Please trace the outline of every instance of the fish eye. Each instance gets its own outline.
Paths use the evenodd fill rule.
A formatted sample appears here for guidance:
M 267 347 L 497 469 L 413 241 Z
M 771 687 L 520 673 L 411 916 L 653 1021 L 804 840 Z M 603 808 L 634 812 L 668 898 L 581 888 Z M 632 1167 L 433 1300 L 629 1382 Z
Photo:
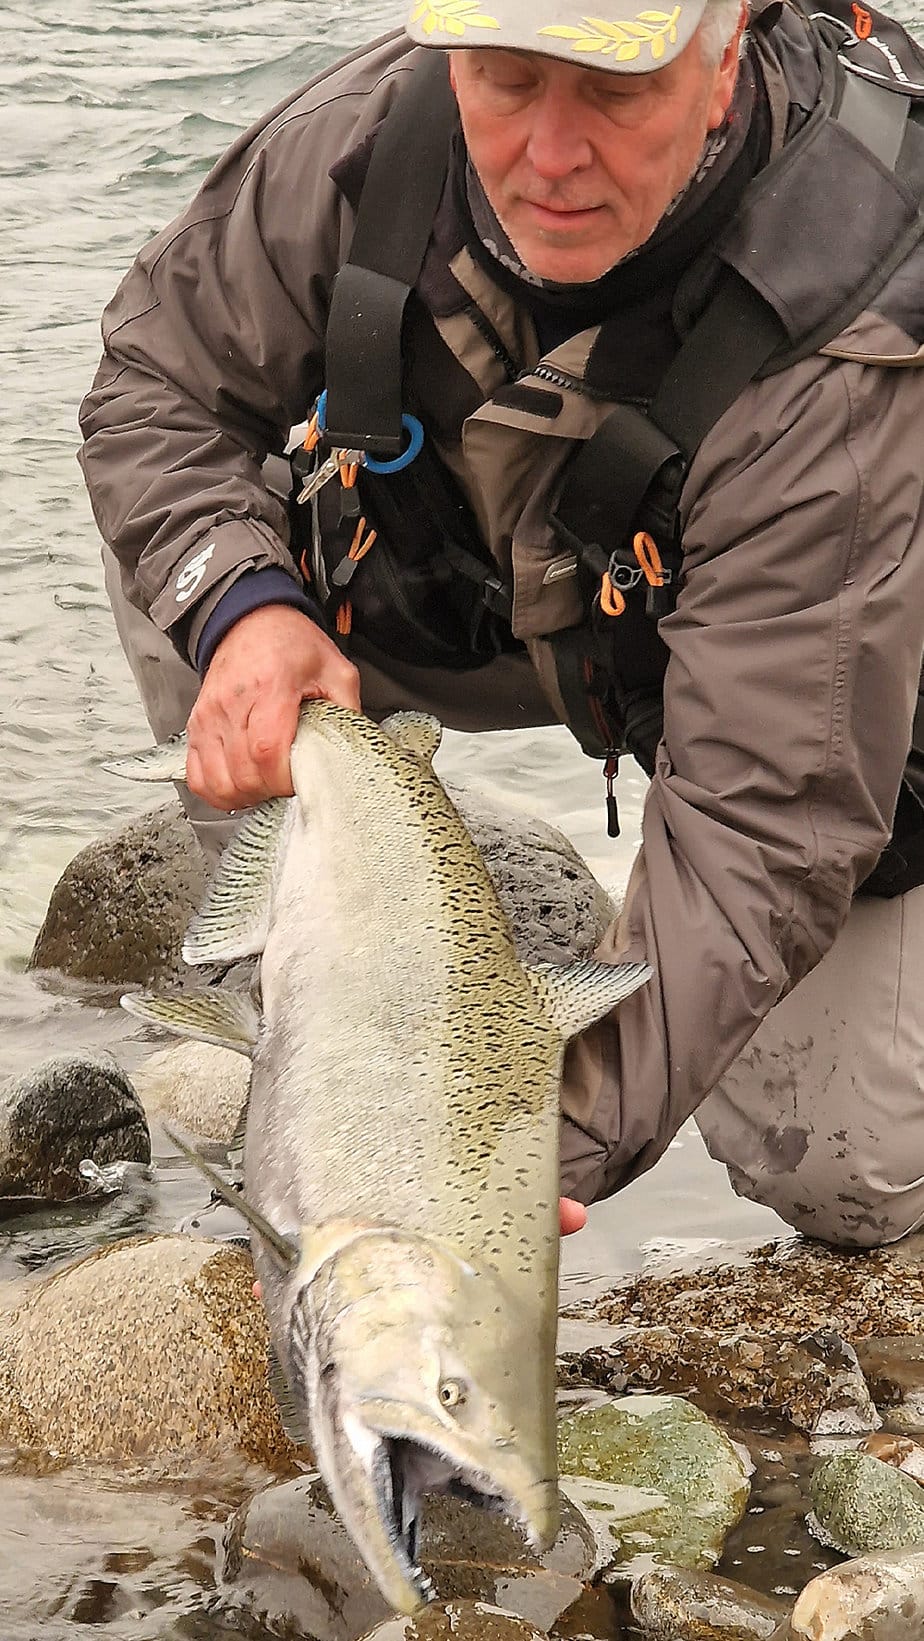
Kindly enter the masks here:
M 464 1402 L 465 1398 L 464 1388 L 458 1380 L 452 1379 L 447 1379 L 441 1382 L 438 1393 L 441 1404 L 448 1409 L 452 1409 Z

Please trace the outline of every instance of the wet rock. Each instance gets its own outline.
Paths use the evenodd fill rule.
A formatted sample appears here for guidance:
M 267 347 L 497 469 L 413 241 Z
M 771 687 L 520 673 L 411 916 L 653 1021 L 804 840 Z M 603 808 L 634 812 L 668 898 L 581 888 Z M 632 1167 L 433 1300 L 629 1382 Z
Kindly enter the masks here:
M 701 1572 L 691 1572 L 678 1567 L 662 1566 L 642 1574 L 633 1581 L 631 1592 L 631 1613 L 649 1641 L 753 1641 L 770 1641 L 789 1616 L 789 1608 L 781 1602 L 756 1594 L 739 1584 Z
M 877 1428 L 881 1421 L 852 1349 L 839 1342 L 833 1351 L 819 1347 L 812 1338 L 773 1337 L 742 1331 L 723 1333 L 694 1328 L 679 1333 L 670 1328 L 649 1327 L 622 1332 L 613 1344 L 562 1357 L 559 1369 L 560 1382 L 569 1386 L 592 1384 L 695 1394 L 698 1402 L 715 1413 L 772 1412 L 787 1418 L 799 1429 L 815 1434 L 858 1433 Z
M 858 1358 L 876 1404 L 882 1408 L 890 1428 L 912 1436 L 924 1434 L 924 1334 L 917 1336 L 878 1337 L 860 1340 L 857 1344 Z
M 378 1625 L 370 1634 L 366 1641 L 547 1641 L 542 1632 L 512 1613 L 479 1601 L 464 1600 L 430 1607 L 409 1618 L 395 1617 Z
M 272 1467 L 295 1454 L 280 1426 L 267 1381 L 267 1332 L 263 1310 L 252 1294 L 253 1273 L 249 1257 L 240 1250 L 178 1236 L 129 1239 L 100 1249 L 28 1290 L 19 1305 L 0 1316 L 0 1442 L 60 1459 L 105 1461 L 136 1460 L 159 1472 L 186 1471 L 192 1454 L 223 1455 L 232 1451 Z
M 796 1603 L 788 1626 L 781 1631 L 778 1641 L 919 1641 L 924 1632 L 924 1552 L 906 1551 L 871 1555 L 847 1563 L 817 1577 L 806 1586 Z
M 205 891 L 208 873 L 195 836 L 178 803 L 148 813 L 116 832 L 86 847 L 70 862 L 55 888 L 30 958 L 30 968 L 57 969 L 70 976 L 113 985 L 165 983 L 187 973 L 180 950 L 186 928 Z
M 559 1430 L 559 1457 L 563 1490 L 580 1505 L 608 1548 L 614 1576 L 630 1577 L 633 1559 L 642 1555 L 688 1568 L 711 1567 L 720 1555 L 728 1532 L 742 1518 L 749 1497 L 748 1469 L 732 1442 L 704 1413 L 679 1397 L 633 1396 L 567 1416 Z
M 52 1058 L 0 1088 L 0 1212 L 22 1211 L 29 1198 L 36 1207 L 50 1201 L 65 1201 L 90 1194 L 93 1186 L 79 1171 L 84 1158 L 102 1168 L 122 1160 L 148 1164 L 151 1156 L 150 1137 L 144 1111 L 131 1083 L 109 1055 Z
M 917 1234 L 890 1248 L 842 1253 L 822 1245 L 788 1239 L 756 1248 L 735 1262 L 661 1276 L 646 1272 L 602 1298 L 567 1315 L 609 1329 L 607 1343 L 563 1357 L 561 1379 L 568 1386 L 626 1383 L 631 1387 L 687 1391 L 712 1410 L 778 1412 L 811 1433 L 861 1433 L 879 1424 L 873 1403 L 885 1404 L 890 1425 L 911 1432 L 924 1424 L 924 1237 Z
M 168 1118 L 193 1137 L 229 1143 L 238 1132 L 247 1098 L 251 1066 L 249 1059 L 235 1051 L 210 1044 L 191 1041 L 177 1041 L 151 1054 L 133 1074 L 137 1091 L 149 1115 Z
M 225 1618 L 245 1612 L 272 1632 L 322 1641 L 349 1641 L 389 1615 L 388 1609 L 317 1476 L 305 1476 L 262 1490 L 235 1514 L 226 1533 L 224 1570 L 218 1603 Z M 593 1533 L 574 1506 L 564 1499 L 562 1527 L 554 1547 L 540 1558 L 530 1550 L 520 1530 L 505 1518 L 438 1494 L 427 1499 L 420 1541 L 420 1560 L 435 1584 L 438 1601 L 468 1604 L 503 1600 L 505 1609 L 545 1629 L 578 1597 L 594 1562 Z
M 918 1483 L 889 1464 L 863 1453 L 847 1453 L 823 1459 L 813 1478 L 811 1491 L 813 1514 L 808 1523 L 820 1538 L 845 1554 L 856 1556 L 872 1551 L 920 1547 L 924 1552 L 924 1493 Z

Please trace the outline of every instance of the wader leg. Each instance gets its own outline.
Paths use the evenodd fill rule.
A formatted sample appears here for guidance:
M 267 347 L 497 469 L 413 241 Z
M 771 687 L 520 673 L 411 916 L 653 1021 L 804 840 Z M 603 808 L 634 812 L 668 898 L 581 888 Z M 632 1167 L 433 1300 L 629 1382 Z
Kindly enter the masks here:
M 894 1242 L 924 1223 L 924 897 L 924 886 L 890 900 L 869 898 L 856 900 L 838 940 L 814 971 L 766 1017 L 745 1050 L 695 1115 L 710 1153 L 725 1165 L 737 1194 L 766 1205 L 804 1234 L 839 1245 L 868 1247 Z
M 194 669 L 183 662 L 169 641 L 154 624 L 129 603 L 123 591 L 120 565 L 110 550 L 105 546 L 102 551 L 106 589 L 112 608 L 118 635 L 136 683 L 144 711 L 156 741 L 160 741 L 184 729 L 199 689 L 199 678 Z M 239 821 L 212 807 L 191 793 L 182 785 L 177 785 L 177 791 L 209 865 L 213 867 Z

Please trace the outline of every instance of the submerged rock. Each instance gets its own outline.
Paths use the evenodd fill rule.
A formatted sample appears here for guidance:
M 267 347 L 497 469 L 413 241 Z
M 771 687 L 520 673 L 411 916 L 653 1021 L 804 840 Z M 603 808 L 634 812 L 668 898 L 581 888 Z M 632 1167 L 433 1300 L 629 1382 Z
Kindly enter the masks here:
M 920 1547 L 924 1552 L 924 1492 L 919 1483 L 896 1468 L 866 1453 L 845 1453 L 822 1460 L 811 1482 L 813 1516 L 808 1523 L 823 1541 L 846 1554 L 855 1556 L 874 1551 Z
M 380 1624 L 368 1634 L 366 1641 L 546 1641 L 543 1632 L 512 1613 L 480 1601 L 463 1600 L 429 1607 L 411 1617 L 395 1617 Z
M 319 1477 L 305 1476 L 262 1490 L 234 1515 L 226 1533 L 224 1572 L 217 1603 L 225 1617 L 244 1612 L 273 1633 L 322 1641 L 348 1641 L 389 1615 L 389 1610 L 340 1520 Z M 506 1610 L 545 1629 L 578 1597 L 595 1561 L 593 1533 L 576 1508 L 564 1499 L 562 1527 L 553 1549 L 538 1558 L 529 1548 L 521 1531 L 504 1517 L 437 1494 L 427 1499 L 420 1539 L 420 1561 L 433 1580 L 439 1602 L 463 1604 L 502 1601 Z
M 9 1210 L 31 1199 L 35 1207 L 93 1194 L 93 1185 L 79 1170 L 85 1158 L 101 1168 L 120 1161 L 148 1163 L 152 1153 L 145 1113 L 130 1081 L 110 1056 L 70 1055 L 51 1059 L 0 1088 L 0 1215 L 6 1200 Z
M 758 1595 L 739 1584 L 702 1572 L 691 1572 L 678 1567 L 662 1566 L 642 1574 L 632 1582 L 631 1609 L 633 1617 L 649 1641 L 753 1641 L 771 1641 L 788 1617 L 789 1608 L 777 1600 Z
M 70 976 L 113 985 L 165 983 L 187 972 L 181 958 L 182 940 L 191 916 L 203 897 L 209 873 L 191 826 L 177 803 L 154 810 L 80 851 L 65 869 L 53 892 L 30 958 L 30 968 L 57 969 Z
M 704 1413 L 678 1397 L 632 1396 L 565 1417 L 559 1430 L 559 1456 L 563 1490 L 580 1504 L 609 1550 L 614 1576 L 630 1576 L 632 1561 L 640 1555 L 690 1568 L 711 1567 L 720 1556 L 728 1531 L 741 1520 L 749 1495 L 748 1470 L 732 1442 Z
M 847 1563 L 818 1576 L 807 1585 L 795 1603 L 789 1625 L 780 1632 L 779 1641 L 919 1641 L 924 1632 L 924 1552 L 906 1551 L 871 1555 Z
M 253 1274 L 249 1257 L 239 1250 L 179 1236 L 126 1240 L 100 1249 L 28 1290 L 20 1304 L 0 1318 L 0 1443 L 65 1460 L 139 1461 L 161 1472 L 187 1468 L 191 1454 L 220 1455 L 231 1450 L 270 1466 L 291 1458 L 295 1451 L 282 1431 L 267 1381 L 267 1331 L 262 1307 L 252 1294 Z

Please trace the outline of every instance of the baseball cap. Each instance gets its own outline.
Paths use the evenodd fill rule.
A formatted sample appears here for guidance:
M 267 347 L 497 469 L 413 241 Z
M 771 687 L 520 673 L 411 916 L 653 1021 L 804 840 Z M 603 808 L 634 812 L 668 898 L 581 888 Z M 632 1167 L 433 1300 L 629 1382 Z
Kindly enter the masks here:
M 406 27 L 410 37 L 418 45 L 454 49 L 469 47 L 492 47 L 548 55 L 585 67 L 622 73 L 649 73 L 674 59 L 689 43 L 704 14 L 706 0 L 681 0 L 662 9 L 651 5 L 637 11 L 631 0 L 616 0 L 616 15 L 604 17 L 586 15 L 581 5 L 561 0 L 415 0 Z

